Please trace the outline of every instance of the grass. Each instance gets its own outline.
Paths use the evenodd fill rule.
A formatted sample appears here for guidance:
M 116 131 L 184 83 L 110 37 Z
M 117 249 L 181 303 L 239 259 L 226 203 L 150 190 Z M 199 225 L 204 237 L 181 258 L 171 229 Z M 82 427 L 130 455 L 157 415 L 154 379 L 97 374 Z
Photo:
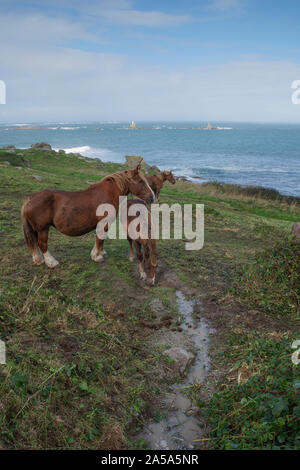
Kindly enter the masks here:
M 7 365 L 0 365 L 0 448 L 34 449 L 67 448 L 121 449 L 132 447 L 132 435 L 151 413 L 153 405 L 171 382 L 177 379 L 161 348 L 151 346 L 155 329 L 146 326 L 154 322 L 152 304 L 154 298 L 161 301 L 167 313 L 177 320 L 174 304 L 174 285 L 161 282 L 164 273 L 176 274 L 182 288 L 201 296 L 204 308 L 203 313 L 217 329 L 211 348 L 214 366 L 212 380 L 216 395 L 193 391 L 193 400 L 203 405 L 199 413 L 205 415 L 210 427 L 206 437 L 212 448 L 300 448 L 297 438 L 297 384 L 299 369 L 291 364 L 291 343 L 299 331 L 299 287 L 296 279 L 299 274 L 299 245 L 290 243 L 288 236 L 293 222 L 300 219 L 299 200 L 282 196 L 271 190 L 245 188 L 214 183 L 200 185 L 180 181 L 174 186 L 166 184 L 161 193 L 160 202 L 205 203 L 205 245 L 199 253 L 186 251 L 182 240 L 163 240 L 159 242 L 161 266 L 157 285 L 151 289 L 144 289 L 137 279 L 136 269 L 128 260 L 128 248 L 126 240 L 111 240 L 106 243 L 107 261 L 99 266 L 90 260 L 89 253 L 93 245 L 94 233 L 74 239 L 63 236 L 53 229 L 50 233 L 50 249 L 62 265 L 51 272 L 45 266 L 33 267 L 25 245 L 19 218 L 19 212 L 24 196 L 49 187 L 69 190 L 82 189 L 109 173 L 123 169 L 122 165 L 68 155 L 29 149 L 10 153 L 0 148 L 1 197 L 0 202 L 0 242 L 1 258 L 0 335 L 7 348 Z M 227 411 L 233 407 L 235 412 L 232 417 Z M 34 175 L 42 176 L 42 181 L 35 180 Z
M 300 245 L 289 240 L 285 240 L 257 255 L 253 263 L 245 267 L 235 287 L 238 294 L 251 305 L 259 307 L 271 314 L 284 315 L 298 318 L 300 307 L 300 285 L 299 281 L 300 267 Z
M 299 425 L 300 421 L 300 369 L 291 362 L 291 338 L 285 335 L 262 337 L 252 333 L 244 334 L 238 333 L 228 338 L 228 347 L 223 353 L 230 362 L 235 361 L 231 372 L 238 377 L 232 377 L 235 383 L 231 386 L 226 386 L 220 391 L 212 396 L 209 405 L 204 411 L 211 426 L 210 437 L 215 448 L 226 449 L 271 449 L 275 450 L 299 449 L 300 445 Z

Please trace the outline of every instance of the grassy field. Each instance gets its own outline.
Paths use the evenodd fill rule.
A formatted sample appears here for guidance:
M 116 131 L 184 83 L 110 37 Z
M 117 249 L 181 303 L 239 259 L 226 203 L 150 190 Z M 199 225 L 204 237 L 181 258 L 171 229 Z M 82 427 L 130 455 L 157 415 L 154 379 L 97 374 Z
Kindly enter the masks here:
M 0 365 L 0 448 L 19 449 L 77 448 L 110 449 L 135 448 L 134 432 L 155 414 L 157 398 L 178 378 L 162 347 L 155 347 L 150 340 L 159 328 L 178 329 L 178 313 L 175 308 L 174 291 L 179 288 L 189 295 L 202 295 L 205 316 L 217 330 L 210 344 L 213 366 L 208 383 L 189 392 L 201 417 L 206 418 L 208 430 L 202 444 L 203 448 L 239 449 L 300 448 L 300 367 L 291 363 L 292 341 L 299 340 L 300 272 L 300 244 L 291 241 L 289 235 L 293 222 L 300 221 L 300 201 L 294 198 L 284 198 L 274 191 L 255 188 L 249 189 L 215 183 L 200 185 L 179 181 L 173 186 L 166 184 L 161 193 L 160 202 L 205 203 L 205 245 L 200 252 L 186 251 L 182 240 L 159 241 L 160 263 L 156 286 L 148 289 L 138 281 L 136 266 L 129 263 L 127 241 L 110 240 L 106 243 L 107 259 L 99 265 L 91 261 L 89 254 L 94 242 L 94 233 L 74 239 L 50 230 L 50 250 L 61 263 L 55 270 L 33 266 L 25 244 L 19 217 L 20 208 L 24 197 L 45 188 L 73 190 L 83 189 L 110 173 L 124 169 L 124 166 L 81 157 L 37 150 L 17 150 L 13 153 L 0 149 L 1 198 L 0 203 L 0 247 L 1 253 L 0 337 L 7 345 L 7 365 Z M 164 307 L 164 314 L 171 317 L 171 322 L 158 321 L 152 306 L 159 299 Z

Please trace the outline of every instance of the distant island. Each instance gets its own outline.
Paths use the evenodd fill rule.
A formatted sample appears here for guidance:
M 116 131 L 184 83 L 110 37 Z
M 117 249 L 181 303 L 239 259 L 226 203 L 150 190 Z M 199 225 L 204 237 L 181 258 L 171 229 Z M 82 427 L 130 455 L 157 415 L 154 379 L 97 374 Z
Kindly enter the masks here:
M 217 127 L 213 126 L 209 121 L 207 125 L 207 126 L 196 127 L 192 127 L 180 126 L 172 128 L 174 129 L 181 129 L 200 130 L 230 130 L 233 128 L 229 127 Z M 159 129 L 161 128 L 153 127 L 138 127 L 136 123 L 132 120 L 131 122 L 127 128 L 127 129 L 136 130 L 148 130 Z

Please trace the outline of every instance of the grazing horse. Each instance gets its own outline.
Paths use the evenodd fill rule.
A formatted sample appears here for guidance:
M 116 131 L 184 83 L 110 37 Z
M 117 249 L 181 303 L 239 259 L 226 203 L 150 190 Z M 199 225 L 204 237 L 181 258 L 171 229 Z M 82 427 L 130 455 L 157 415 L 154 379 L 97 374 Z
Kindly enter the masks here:
M 103 216 L 96 216 L 97 207 L 105 202 L 113 205 L 117 215 L 119 206 L 119 196 L 125 196 L 131 193 L 150 203 L 154 201 L 154 195 L 145 178 L 140 172 L 140 164 L 134 169 L 116 173 L 106 176 L 98 183 L 92 185 L 85 190 L 73 192 L 48 189 L 39 192 L 25 198 L 21 211 L 21 217 L 26 243 L 32 255 L 33 263 L 38 265 L 45 262 L 48 267 L 53 268 L 60 263 L 48 252 L 48 234 L 50 226 L 54 226 L 61 233 L 71 236 L 79 236 L 94 230 Z M 103 241 L 96 236 L 95 245 L 91 252 L 91 259 L 97 262 L 103 260 Z
M 127 227 L 125 227 L 127 232 L 127 238 L 130 248 L 129 260 L 132 262 L 134 260 L 133 247 L 134 245 L 139 263 L 139 268 L 140 278 L 151 285 L 154 285 L 158 257 L 156 249 L 157 243 L 156 239 L 151 239 L 151 229 L 152 227 L 151 214 L 146 205 L 145 202 L 139 199 L 132 199 L 127 201 Z M 128 215 L 129 208 L 135 204 L 144 204 L 147 210 L 147 214 L 148 220 L 145 227 L 140 225 L 136 228 L 140 235 L 137 239 L 133 240 L 130 236 L 127 229 L 129 225 L 137 216 L 132 216 Z M 145 232 L 147 229 L 147 235 Z
M 170 183 L 175 184 L 176 181 L 172 173 L 172 171 L 162 171 L 164 172 L 155 175 L 147 176 L 146 177 L 149 184 L 151 188 L 154 192 L 156 200 L 158 200 L 160 192 L 163 186 L 165 181 L 169 181 Z

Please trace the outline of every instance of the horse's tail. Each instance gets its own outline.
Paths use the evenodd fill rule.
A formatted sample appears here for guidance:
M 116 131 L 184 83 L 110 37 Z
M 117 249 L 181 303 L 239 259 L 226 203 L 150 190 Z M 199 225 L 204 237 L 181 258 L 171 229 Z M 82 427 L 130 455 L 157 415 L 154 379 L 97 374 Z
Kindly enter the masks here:
M 23 228 L 26 243 L 28 247 L 31 251 L 35 251 L 37 249 L 38 245 L 37 240 L 37 236 L 36 232 L 32 227 L 28 221 L 25 214 L 25 210 L 26 206 L 30 199 L 30 197 L 26 197 L 22 205 L 21 212 L 21 220 Z

